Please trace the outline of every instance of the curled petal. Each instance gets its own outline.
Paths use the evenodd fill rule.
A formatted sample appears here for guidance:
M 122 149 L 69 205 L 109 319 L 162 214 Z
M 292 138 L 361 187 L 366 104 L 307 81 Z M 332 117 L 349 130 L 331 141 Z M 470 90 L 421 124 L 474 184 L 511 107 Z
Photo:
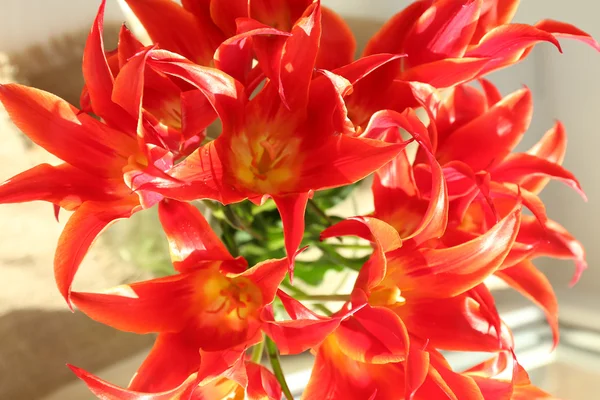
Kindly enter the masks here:
M 437 88 L 445 88 L 473 80 L 475 77 L 480 76 L 490 61 L 485 57 L 465 57 L 461 58 L 449 58 L 415 66 L 402 72 L 398 78 L 408 81 L 415 81 L 428 84 Z
M 558 305 L 555 293 L 550 283 L 544 274 L 537 269 L 531 262 L 527 260 L 513 266 L 496 272 L 496 275 L 502 279 L 512 287 L 539 306 L 544 312 L 552 330 L 554 342 L 554 346 L 558 346 L 559 337 L 558 314 Z
M 492 171 L 492 179 L 496 181 L 503 182 L 521 183 L 525 179 L 537 177 L 558 179 L 573 189 L 582 196 L 584 200 L 588 200 L 578 181 L 573 174 L 558 164 L 546 160 L 536 156 L 524 153 L 515 153 L 509 155 L 505 160 Z
M 577 40 L 587 44 L 597 51 L 600 51 L 600 45 L 592 36 L 580 29 L 570 24 L 553 20 L 547 19 L 539 22 L 534 25 L 535 27 L 544 31 L 552 33 L 556 37 Z
M 368 293 L 382 281 L 386 275 L 387 265 L 387 261 L 385 253 L 402 247 L 402 241 L 397 231 L 391 226 L 383 221 L 374 218 L 366 217 L 353 217 L 345 220 L 324 230 L 321 234 L 321 240 L 326 238 L 338 236 L 354 235 L 373 242 L 375 245 L 372 256 L 369 259 L 363 266 L 356 281 L 355 288 L 359 288 Z
M 531 148 L 527 152 L 527 154 L 541 158 L 553 163 L 561 165 L 563 161 L 566 152 L 567 138 L 564 125 L 558 120 L 553 127 L 545 133 L 543 137 Z M 527 177 L 521 180 L 520 185 L 526 189 L 534 193 L 539 193 L 545 186 L 550 178 L 534 177 Z
M 275 259 L 273 260 L 268 260 L 257 264 L 253 267 L 237 275 L 248 279 L 254 283 L 260 290 L 262 295 L 262 305 L 267 305 L 273 302 L 279 286 L 283 280 L 288 269 L 288 259 Z
M 195 374 L 190 376 L 179 386 L 171 390 L 159 393 L 145 393 L 137 392 L 119 387 L 111 384 L 80 368 L 67 364 L 67 365 L 75 374 L 79 378 L 87 385 L 91 392 L 99 398 L 105 400 L 168 400 L 189 398 L 195 390 L 197 378 Z
M 428 297 L 435 298 L 456 296 L 476 286 L 499 268 L 509 252 L 517 236 L 521 219 L 521 210 L 517 208 L 484 234 L 475 239 L 460 245 L 443 249 L 423 249 L 416 252 L 403 252 L 402 249 L 388 255 L 388 263 L 399 266 L 399 275 L 397 281 L 401 283 L 400 288 L 403 292 L 404 297 L 411 296 L 422 298 Z
M 559 43 L 555 36 L 548 32 L 530 25 L 522 24 L 508 24 L 496 27 L 483 36 L 480 42 L 465 53 L 464 57 L 486 58 L 490 60 L 481 73 L 488 73 L 492 71 L 515 63 L 521 60 L 532 46 L 540 42 L 548 42 L 554 45 L 561 51 L 562 51 Z M 506 45 L 510 42 L 510 46 Z
M 70 217 L 59 238 L 54 259 L 54 271 L 57 288 L 70 305 L 71 284 L 79 267 L 88 250 L 99 235 L 111 224 L 119 219 L 127 218 L 132 214 L 136 204 L 131 201 L 120 201 L 112 203 L 96 202 L 86 202 L 77 209 L 74 214 Z

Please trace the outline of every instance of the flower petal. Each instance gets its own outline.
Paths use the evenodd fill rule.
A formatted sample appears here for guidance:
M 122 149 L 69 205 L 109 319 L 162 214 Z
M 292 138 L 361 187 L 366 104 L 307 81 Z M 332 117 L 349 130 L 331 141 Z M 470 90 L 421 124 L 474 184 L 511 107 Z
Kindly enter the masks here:
M 237 276 L 245 277 L 251 281 L 261 290 L 263 306 L 270 304 L 274 301 L 278 288 L 285 276 L 288 269 L 288 263 L 287 259 L 273 259 L 261 262 L 241 273 L 236 275 Z
M 559 336 L 558 313 L 558 302 L 552 286 L 544 274 L 535 267 L 531 262 L 526 260 L 512 267 L 497 271 L 495 275 L 499 277 L 511 286 L 540 307 L 545 313 L 553 334 L 554 346 L 558 346 Z
M 551 178 L 558 179 L 573 189 L 582 196 L 584 200 L 588 200 L 578 181 L 573 174 L 558 164 L 536 156 L 525 153 L 514 153 L 509 155 L 492 172 L 492 180 L 502 182 L 510 182 L 520 184 L 523 180 L 534 177 Z
M 47 164 L 40 164 L 9 179 L 0 185 L 0 203 L 17 203 L 38 200 L 48 201 L 68 210 L 73 210 L 86 201 L 114 201 L 129 194 L 130 190 L 126 187 L 122 181 L 100 179 L 83 171 L 66 164 L 55 166 Z
M 113 385 L 95 376 L 80 368 L 67 364 L 67 365 L 75 374 L 79 378 L 83 380 L 93 394 L 99 398 L 105 400 L 168 400 L 189 398 L 192 394 L 196 386 L 196 375 L 189 376 L 187 380 L 178 387 L 166 392 L 158 393 L 144 393 L 136 392 Z
M 580 41 L 589 45 L 597 51 L 600 51 L 600 45 L 592 36 L 580 29 L 570 24 L 563 22 L 547 19 L 539 22 L 534 25 L 537 29 L 552 33 L 554 37 L 562 38 L 566 38 Z
M 540 42 L 548 42 L 556 46 L 562 52 L 560 45 L 554 35 L 543 30 L 530 25 L 522 24 L 508 24 L 496 27 L 483 36 L 480 42 L 465 53 L 464 57 L 486 58 L 490 60 L 482 71 L 482 74 L 513 64 L 521 60 L 527 53 L 529 48 Z
M 398 266 L 398 273 L 397 282 L 401 283 L 400 287 L 403 297 L 428 298 L 440 298 L 456 296 L 476 286 L 499 268 L 509 252 L 517 236 L 521 219 L 521 211 L 518 207 L 484 234 L 475 239 L 460 245 L 449 248 L 439 249 L 420 249 L 416 251 L 405 251 L 401 249 L 388 254 L 388 264 Z
M 174 333 L 163 333 L 159 334 L 153 347 L 141 366 L 137 371 L 129 385 L 128 390 L 139 392 L 156 393 L 174 390 L 184 384 L 189 377 L 198 371 L 200 364 L 200 355 L 198 343 L 196 343 L 184 334 Z
M 246 371 L 248 378 L 248 383 L 246 389 L 246 395 L 249 400 L 280 400 L 282 397 L 282 390 L 276 377 L 265 367 L 256 363 L 246 362 Z
M 309 192 L 305 193 L 272 196 L 282 219 L 285 245 L 289 267 L 288 265 L 291 280 L 293 277 L 294 264 L 293 261 L 297 251 L 303 238 L 305 226 L 305 214 L 307 203 L 309 199 Z
M 234 259 L 198 209 L 191 204 L 172 200 L 164 200 L 159 205 L 159 218 L 169 242 L 171 258 L 176 269 L 181 272 L 189 271 L 217 261 L 229 261 Z M 240 263 L 246 265 L 245 259 L 239 258 Z
M 401 11 L 390 18 L 377 33 L 373 35 L 367 44 L 363 52 L 363 56 L 372 55 L 382 53 L 394 53 L 398 54 L 404 52 L 404 45 L 407 35 L 421 15 L 428 9 L 430 2 L 421 0 L 422 1 L 416 1 L 410 4 Z
M 349 64 L 353 61 L 356 48 L 356 42 L 353 34 L 350 28 L 342 17 L 330 9 L 322 7 L 322 32 L 319 45 L 319 49 L 315 65 L 318 68 L 331 71 L 335 69 Z
M 454 160 L 462 161 L 467 164 L 475 171 L 489 168 L 494 163 L 499 163 L 519 142 L 530 124 L 533 108 L 531 92 L 526 87 L 509 95 L 496 104 L 485 113 L 455 131 L 444 141 L 440 143 L 436 155 L 441 165 Z
M 281 354 L 297 354 L 318 346 L 325 338 L 338 328 L 341 322 L 349 317 L 363 307 L 355 307 L 350 310 L 346 310 L 331 317 L 323 317 L 313 313 L 299 302 L 286 294 L 280 291 L 279 296 L 282 301 L 292 320 L 275 321 L 272 309 L 268 308 L 264 309 L 262 317 L 264 321 L 262 329 L 276 344 Z
M 382 307 L 372 307 L 367 305 L 343 322 L 335 332 L 335 339 L 341 352 L 355 361 L 366 363 L 381 364 L 404 361 L 406 358 L 410 342 L 407 330 L 402 320 L 390 309 Z
M 283 103 L 288 105 L 291 110 L 300 110 L 304 108 L 308 99 L 308 93 L 318 52 L 322 28 L 320 2 L 316 2 L 307 8 L 303 15 L 294 25 L 291 31 L 292 35 L 286 42 L 282 52 L 279 82 L 279 93 Z
M 181 54 L 192 61 L 201 65 L 209 65 L 214 52 L 218 46 L 225 38 L 218 28 L 212 22 L 208 15 L 200 21 L 200 15 L 194 15 L 178 4 L 170 0 L 125 0 L 128 5 L 145 28 L 153 42 L 157 43 L 161 48 Z M 194 40 L 189 38 L 203 38 L 200 40 Z
M 439 0 L 432 4 L 414 23 L 413 27 L 406 37 L 403 50 L 408 56 L 406 61 L 407 67 L 414 66 L 449 58 L 459 58 L 464 54 L 475 30 L 481 7 L 481 0 Z
M 85 46 L 82 69 L 87 91 L 91 104 L 94 113 L 102 118 L 112 127 L 119 129 L 128 134 L 135 136 L 135 131 L 136 125 L 134 120 L 120 107 L 111 100 L 114 80 L 105 55 L 104 45 L 102 36 L 103 32 L 104 12 L 106 0 L 102 0 L 101 4 Z
M 94 293 L 72 292 L 71 297 L 72 301 L 78 308 L 92 319 L 120 330 L 142 334 L 157 332 L 169 332 L 174 333 L 182 331 L 193 315 L 191 304 L 197 290 L 196 286 L 197 280 L 193 273 L 187 273 L 126 285 L 119 286 L 106 293 Z
M 481 57 L 465 57 L 461 58 L 454 58 L 444 59 L 424 64 L 418 65 L 404 71 L 400 74 L 399 78 L 406 81 L 415 81 L 425 83 L 437 88 L 445 88 L 473 80 L 476 77 L 481 75 L 483 69 L 490 63 L 489 58 Z
M 545 133 L 543 137 L 530 149 L 526 153 L 553 163 L 561 165 L 563 161 L 566 152 L 567 138 L 564 125 L 558 120 L 553 127 Z M 531 192 L 538 194 L 545 186 L 550 179 L 541 177 L 526 177 L 520 181 L 520 185 Z
M 129 157 L 135 155 L 139 152 L 136 140 L 119 131 L 114 130 L 105 125 L 86 114 L 79 113 L 77 109 L 58 97 L 44 91 L 16 84 L 0 85 L 0 99 L 16 126 L 28 136 L 32 141 L 68 163 L 87 172 L 104 177 L 112 177 L 119 176 Z
M 70 305 L 71 286 L 75 275 L 85 255 L 96 239 L 108 226 L 119 219 L 127 218 L 134 212 L 136 198 L 127 200 L 110 203 L 102 202 L 84 202 L 69 219 L 59 238 L 54 259 L 54 271 L 57 288 Z

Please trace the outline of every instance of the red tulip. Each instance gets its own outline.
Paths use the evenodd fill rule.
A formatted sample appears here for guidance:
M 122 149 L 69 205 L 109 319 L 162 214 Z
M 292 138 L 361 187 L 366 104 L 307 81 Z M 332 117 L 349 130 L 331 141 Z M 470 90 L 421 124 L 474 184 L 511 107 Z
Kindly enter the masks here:
M 560 50 L 557 38 L 566 37 L 584 42 L 600 51 L 600 45 L 586 33 L 571 25 L 555 21 L 545 20 L 533 25 L 510 23 L 519 1 L 509 0 L 484 1 L 480 0 L 421 0 L 415 2 L 391 18 L 373 37 L 366 46 L 364 54 L 389 53 L 406 54 L 399 77 L 401 79 L 428 83 L 436 87 L 447 87 L 469 81 L 497 69 L 509 66 L 520 61 L 527 56 L 534 45 L 541 42 L 548 42 L 553 44 Z

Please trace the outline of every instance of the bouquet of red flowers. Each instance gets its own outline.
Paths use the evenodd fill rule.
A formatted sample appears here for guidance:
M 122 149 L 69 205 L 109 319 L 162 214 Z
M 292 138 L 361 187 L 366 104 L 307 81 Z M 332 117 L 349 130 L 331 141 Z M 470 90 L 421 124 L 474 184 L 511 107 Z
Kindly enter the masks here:
M 557 301 L 548 280 L 531 261 L 540 256 L 571 259 L 576 263 L 575 284 L 586 267 L 584 248 L 563 227 L 549 218 L 538 195 L 550 179 L 559 179 L 584 196 L 577 179 L 561 165 L 566 149 L 565 129 L 559 121 L 527 152 L 513 152 L 530 125 L 533 108 L 528 87 L 504 96 L 484 75 L 523 60 L 537 43 L 548 42 L 560 49 L 558 38 L 577 39 L 600 51 L 600 45 L 586 33 L 567 23 L 545 20 L 533 25 L 511 23 L 519 0 L 418 0 L 391 18 L 370 40 L 361 56 L 354 59 L 356 43 L 346 21 L 316 0 L 183 0 L 126 0 L 154 43 L 146 47 L 123 26 L 117 50 L 106 51 L 102 40 L 104 0 L 89 33 L 82 64 L 85 81 L 80 110 L 48 92 L 15 84 L 0 85 L 0 99 L 13 121 L 30 139 L 64 161 L 59 165 L 41 164 L 0 184 L 0 203 L 41 200 L 53 203 L 57 218 L 60 208 L 73 211 L 59 240 L 54 265 L 57 287 L 67 302 L 95 320 L 128 332 L 157 334 L 156 343 L 126 389 L 117 387 L 79 368 L 70 366 L 100 399 L 292 399 L 278 356 L 312 351 L 315 365 L 302 399 L 426 399 L 485 400 L 550 398 L 533 385 L 516 359 L 511 331 L 502 321 L 485 280 L 493 274 L 542 308 L 558 343 Z M 111 223 L 156 206 L 171 251 L 172 269 L 169 275 L 92 294 L 70 290 L 79 265 L 96 238 Z M 331 209 L 354 192 L 357 182 L 372 176 L 372 213 L 343 219 Z M 354 287 L 345 293 L 318 292 L 326 271 L 356 271 Z M 454 371 L 443 356 L 448 352 L 489 352 L 492 358 L 466 371 Z M 265 352 L 272 369 L 259 364 Z M 347 235 L 361 238 L 349 245 Z

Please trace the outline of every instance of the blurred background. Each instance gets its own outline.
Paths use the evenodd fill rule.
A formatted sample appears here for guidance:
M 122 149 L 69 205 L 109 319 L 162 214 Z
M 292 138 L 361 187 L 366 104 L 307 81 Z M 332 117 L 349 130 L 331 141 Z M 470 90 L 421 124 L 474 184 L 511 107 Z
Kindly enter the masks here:
M 567 287 L 574 268 L 569 262 L 542 260 L 537 262 L 549 276 L 559 296 L 562 341 L 557 352 L 551 354 L 551 337 L 541 312 L 514 292 L 501 289 L 495 291 L 499 307 L 514 330 L 523 364 L 531 368 L 535 382 L 561 398 L 579 400 L 593 399 L 600 386 L 600 261 L 597 228 L 600 224 L 599 137 L 597 123 L 600 107 L 600 57 L 584 44 L 562 40 L 564 55 L 548 44 L 539 45 L 525 62 L 490 76 L 505 95 L 527 84 L 533 91 L 535 107 L 534 121 L 522 145 L 527 150 L 558 118 L 565 124 L 569 137 L 569 145 L 564 165 L 578 177 L 589 198 L 586 204 L 572 190 L 552 182 L 542 195 L 550 217 L 560 222 L 585 245 L 590 268 L 575 288 Z M 56 241 L 68 214 L 61 214 L 59 224 L 53 219 L 51 206 L 45 203 L 5 205 L 0 206 L 0 381 L 0 399 L 21 400 L 76 400 L 93 398 L 65 366 L 65 361 L 85 368 L 115 383 L 125 386 L 154 339 L 149 336 L 137 336 L 118 332 L 89 320 L 81 314 L 69 312 L 54 286 L 52 259 Z M 0 5 L 0 82 L 19 82 L 53 92 L 77 106 L 82 83 L 80 55 L 100 0 L 1 0 Z M 149 274 L 136 266 L 141 262 L 163 262 L 144 259 L 143 254 L 153 254 L 165 244 L 152 238 L 125 248 L 119 244 L 127 241 L 136 233 L 153 232 L 156 225 L 155 216 L 149 213 L 144 220 L 121 221 L 102 237 L 86 258 L 74 286 L 91 291 L 142 278 Z M 600 39 L 600 3 L 587 0 L 524 0 L 514 21 L 532 23 L 544 18 L 556 19 L 574 24 Z M 409 1 L 389 0 L 323 0 L 323 4 L 331 7 L 348 19 L 360 45 L 377 30 L 382 21 L 407 5 Z M 53 162 L 52 157 L 31 145 L 10 123 L 0 109 L 0 182 L 40 162 Z M 126 18 L 117 0 L 109 0 L 107 4 L 105 34 L 107 50 L 115 46 L 118 29 Z M 306 359 L 288 360 L 288 369 L 298 380 L 299 387 L 306 378 Z M 470 360 L 452 360 L 457 366 L 470 364 Z

